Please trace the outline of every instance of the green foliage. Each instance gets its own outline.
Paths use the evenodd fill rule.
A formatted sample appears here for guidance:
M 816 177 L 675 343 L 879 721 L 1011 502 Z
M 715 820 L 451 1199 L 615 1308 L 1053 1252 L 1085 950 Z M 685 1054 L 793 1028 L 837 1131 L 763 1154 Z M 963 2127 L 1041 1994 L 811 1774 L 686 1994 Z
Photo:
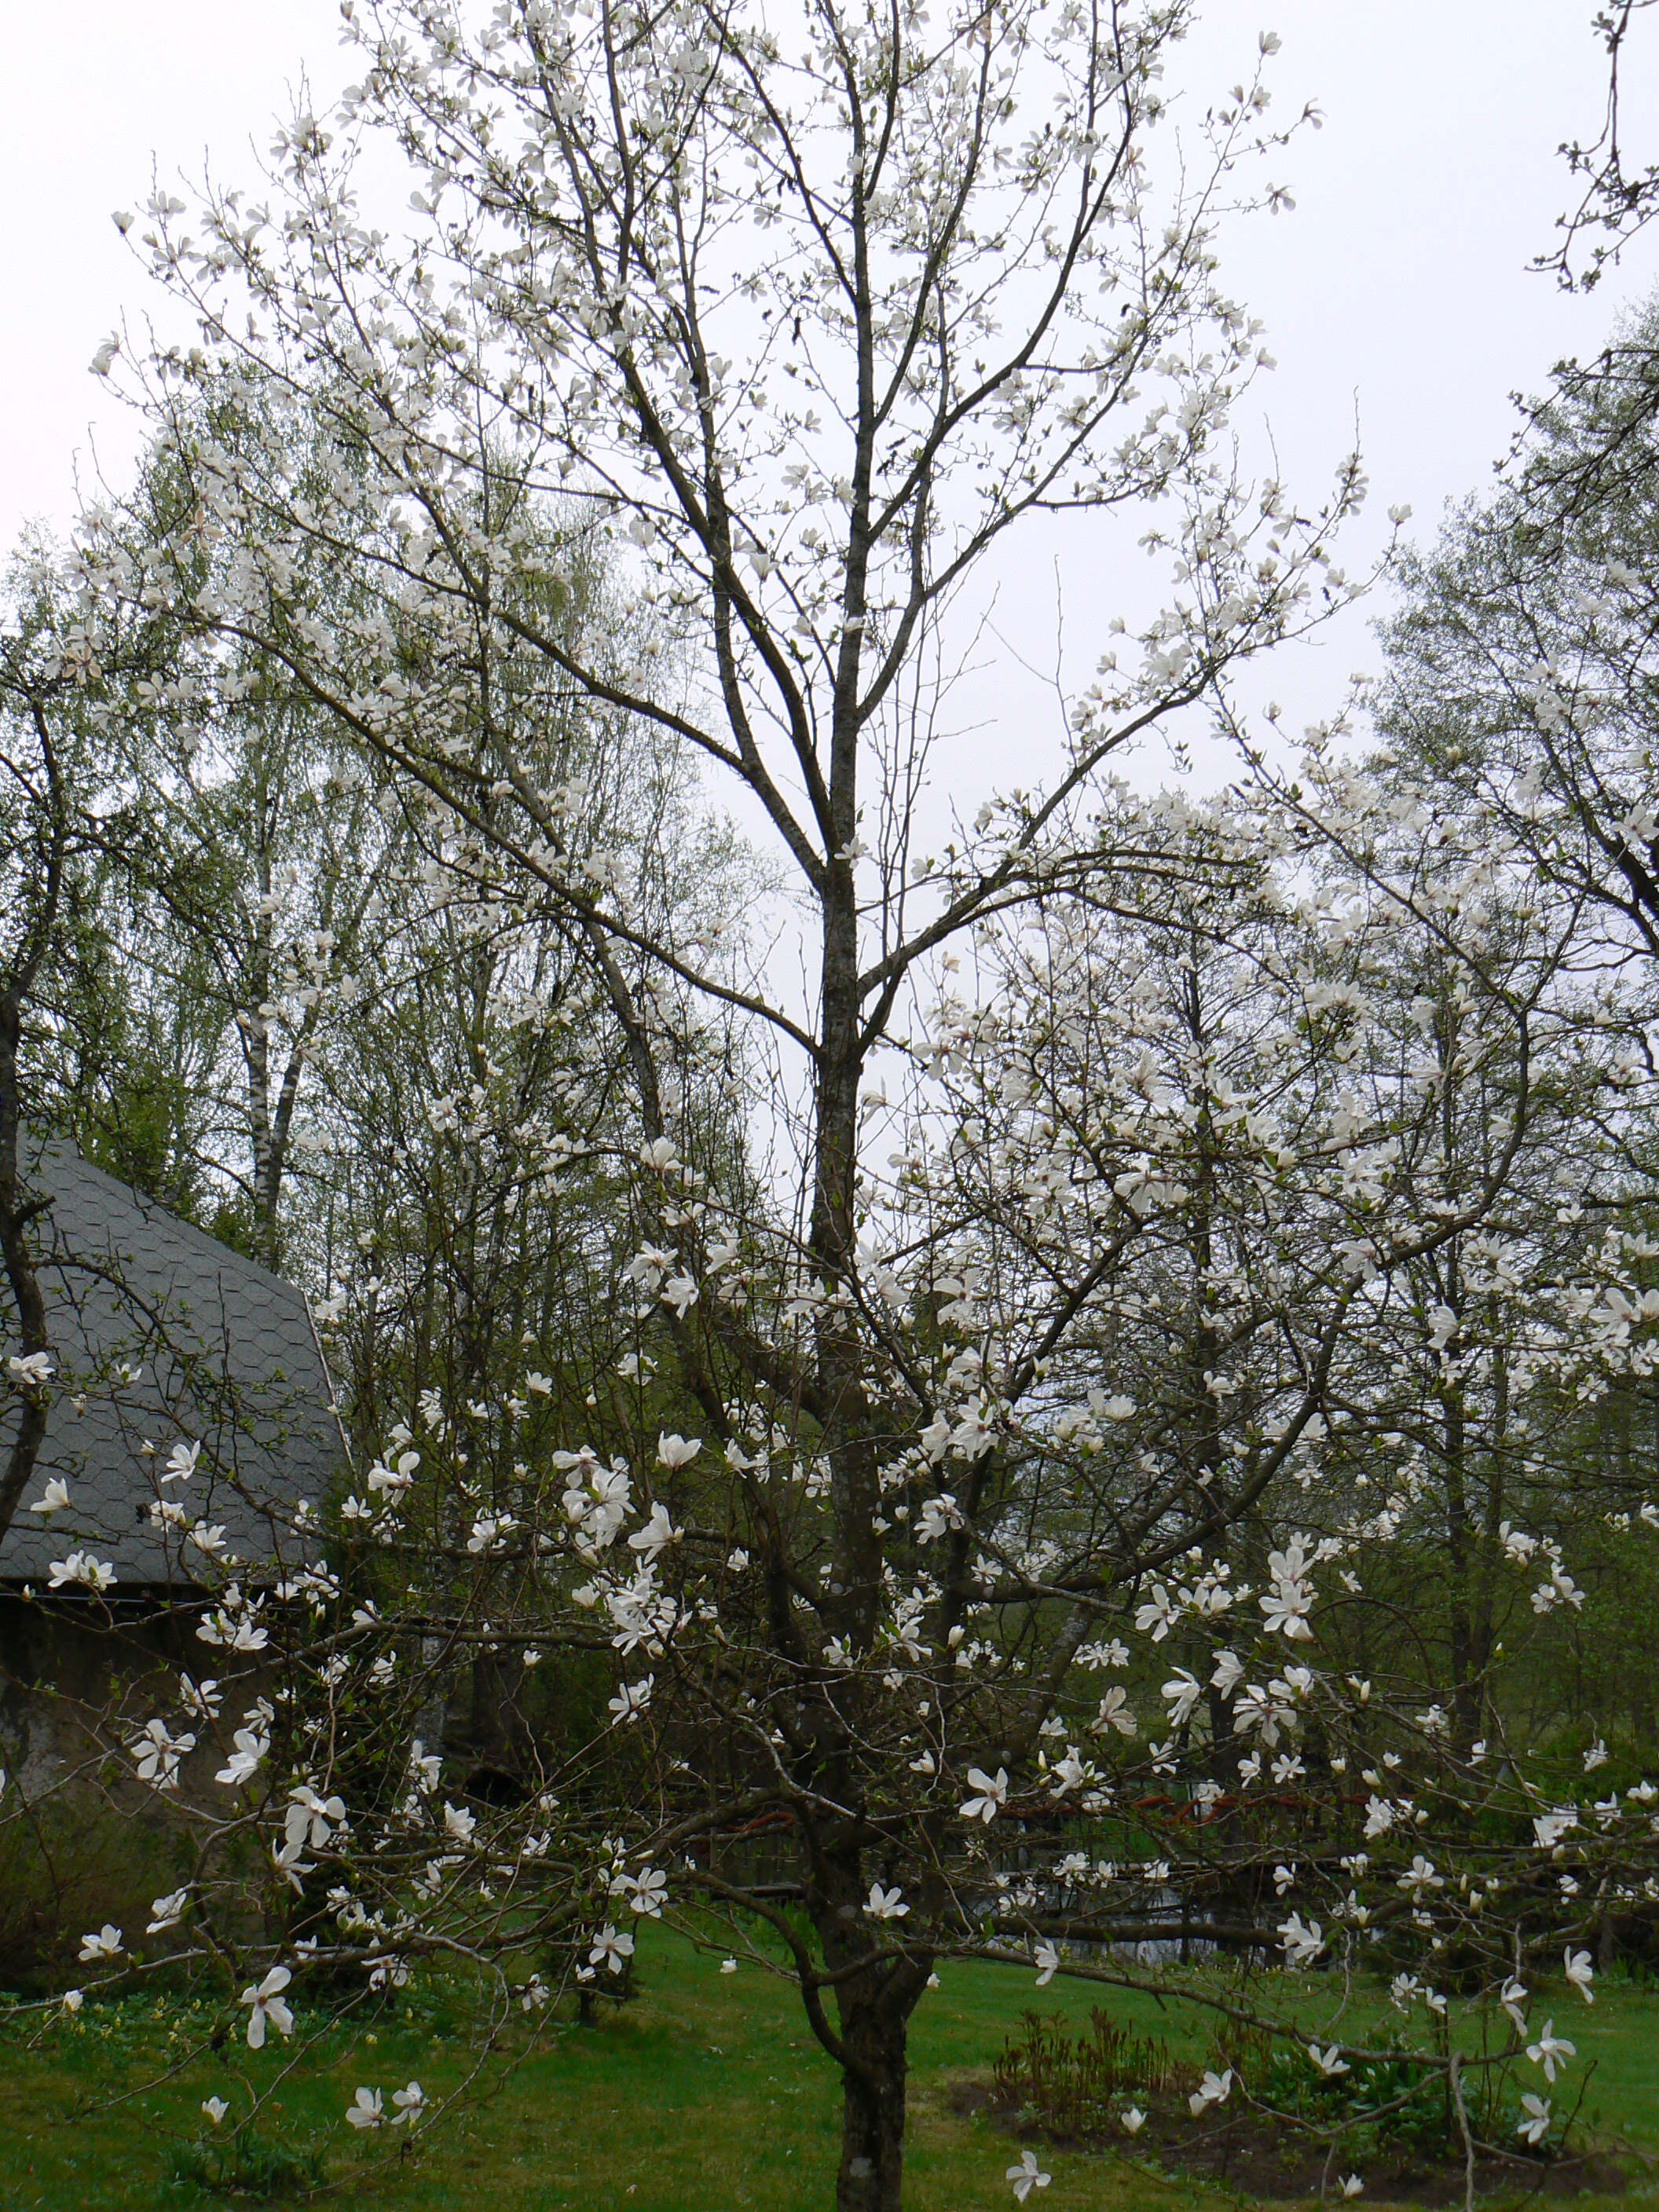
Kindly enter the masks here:
M 1168 2046 L 1158 2038 L 1137 2035 L 1097 2007 L 1090 2011 L 1088 2033 L 1069 2037 L 1060 2019 L 1029 2010 L 1022 2016 L 1022 2033 L 1009 2038 L 993 2070 L 1000 2103 L 1036 2118 L 1046 2132 L 1061 2137 L 1080 2137 L 1105 2130 L 1125 2100 L 1169 2088 L 1176 2070 Z
M 1304 2051 L 1280 2046 L 1271 2053 L 1259 2094 L 1270 2108 L 1332 2133 L 1365 2128 L 1376 2142 L 1402 2142 L 1427 2153 L 1444 2152 L 1449 2146 L 1455 2123 L 1445 2092 L 1443 2075 L 1406 2054 L 1359 2066 L 1332 2078 L 1311 2067 Z
M 162 2205 L 179 2201 L 189 2203 L 203 2197 L 248 2197 L 260 2199 L 311 2195 L 324 2186 L 326 2171 L 325 2147 L 315 2138 L 265 2137 L 249 2124 L 221 2141 L 212 2136 L 169 2148 L 159 2195 Z

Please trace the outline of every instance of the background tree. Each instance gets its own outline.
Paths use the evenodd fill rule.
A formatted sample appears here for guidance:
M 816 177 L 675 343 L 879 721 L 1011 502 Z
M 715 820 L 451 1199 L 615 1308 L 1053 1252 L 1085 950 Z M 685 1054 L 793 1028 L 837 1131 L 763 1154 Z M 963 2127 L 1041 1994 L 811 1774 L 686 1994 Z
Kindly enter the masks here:
M 16 1513 L 44 1437 L 53 1359 L 34 1256 L 41 1200 L 28 1183 L 28 1156 L 33 1141 L 62 1113 L 70 1091 L 65 1063 L 86 1055 L 86 1039 L 112 1028 L 131 1034 L 132 1006 L 106 973 L 112 913 L 110 850 L 130 829 L 129 809 L 106 793 L 85 694 L 96 664 L 85 596 L 52 599 L 52 572 L 38 554 L 15 563 L 7 580 L 9 623 L 0 636 L 0 884 L 5 919 L 0 936 L 0 1237 L 9 1312 L 20 1349 L 7 1358 L 5 1415 L 11 1431 L 0 1488 L 0 1534 Z M 124 1061 L 128 1093 L 147 1091 L 153 1070 L 135 1053 Z

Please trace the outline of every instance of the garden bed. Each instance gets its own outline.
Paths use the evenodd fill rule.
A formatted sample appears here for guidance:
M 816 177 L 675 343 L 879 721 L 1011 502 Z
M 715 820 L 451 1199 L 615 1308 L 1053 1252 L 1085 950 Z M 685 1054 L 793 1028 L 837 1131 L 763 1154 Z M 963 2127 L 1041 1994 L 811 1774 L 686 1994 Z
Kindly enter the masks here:
M 1042 2142 L 1062 2150 L 1111 2151 L 1149 2159 L 1172 2175 L 1213 2182 L 1269 2203 L 1320 2198 L 1340 2204 L 1344 2177 L 1357 2170 L 1364 2183 L 1362 2201 L 1443 2206 L 1464 2202 L 1468 2175 L 1462 2154 L 1436 2157 L 1398 2140 L 1366 2148 L 1339 2144 L 1333 2156 L 1328 2143 L 1272 2111 L 1239 2101 L 1193 2118 L 1180 2094 L 1161 2093 L 1142 2100 L 1145 2123 L 1132 2137 L 1119 2124 L 1066 2132 L 1048 2129 L 1025 2107 L 1015 2106 L 991 2081 L 981 2079 L 957 2083 L 951 2101 L 959 2115 L 989 2117 L 1020 2144 Z M 1613 2154 L 1599 2152 L 1548 2160 L 1477 2154 L 1476 2196 L 1617 2197 L 1627 2187 L 1626 2166 Z
M 1079 2033 L 1054 2015 L 1026 2011 L 988 2077 L 960 2081 L 953 2098 L 958 2113 L 981 2115 L 1020 2142 L 1071 2150 L 1127 2152 L 1155 2161 L 1167 2174 L 1210 2182 L 1263 2202 L 1369 2200 L 1437 2206 L 1464 2203 L 1470 2191 L 1469 2152 L 1438 2063 L 1409 2050 L 1310 2071 L 1309 2045 L 1231 2023 L 1204 2076 L 1209 2100 L 1193 2095 L 1194 2059 L 1176 2057 L 1159 2034 L 1145 2033 L 1095 2007 Z M 1619 2196 L 1627 2184 L 1623 2161 L 1575 2134 L 1576 2112 L 1559 2117 L 1541 2145 L 1511 2137 L 1520 2094 L 1504 2068 L 1480 2081 L 1465 2107 L 1474 2140 L 1475 2196 Z

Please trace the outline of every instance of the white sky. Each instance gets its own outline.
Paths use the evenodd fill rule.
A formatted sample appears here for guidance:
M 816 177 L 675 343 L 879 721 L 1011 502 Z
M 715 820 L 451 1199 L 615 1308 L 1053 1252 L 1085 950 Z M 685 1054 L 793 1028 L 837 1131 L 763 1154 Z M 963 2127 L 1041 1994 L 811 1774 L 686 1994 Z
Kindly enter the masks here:
M 1567 184 L 1553 149 L 1567 135 L 1594 135 L 1602 87 L 1588 0 L 1212 0 L 1182 76 L 1218 91 L 1236 74 L 1260 27 L 1280 32 L 1277 114 L 1317 97 L 1327 124 L 1276 164 L 1298 207 L 1239 241 L 1226 266 L 1235 290 L 1267 319 L 1279 370 L 1259 388 L 1291 485 L 1313 499 L 1359 417 L 1378 526 L 1386 505 L 1408 501 L 1426 526 L 1444 498 L 1479 485 L 1509 434 L 1510 390 L 1537 387 L 1560 354 L 1597 348 L 1617 307 L 1655 277 L 1647 241 L 1590 301 L 1565 296 L 1525 264 L 1547 244 Z M 0 541 L 31 515 L 64 527 L 73 513 L 76 456 L 85 477 L 93 448 L 118 477 L 132 452 L 131 426 L 86 364 L 123 313 L 142 319 L 151 295 L 109 219 L 113 208 L 142 205 L 155 157 L 165 180 L 199 173 L 206 155 L 223 177 L 253 182 L 254 155 L 303 66 L 319 107 L 349 73 L 333 0 L 82 1 L 70 18 L 48 7 L 11 8 L 0 97 Z M 1086 678 L 1111 583 L 1070 537 L 1061 544 L 1070 675 Z M 1363 623 L 1351 623 L 1291 685 L 1296 707 L 1333 688 L 1367 649 Z M 1005 586 L 998 627 L 1050 616 L 1055 587 L 1047 560 L 1021 563 Z M 1659 143 L 1659 36 L 1628 89 L 1643 148 Z M 1006 742 L 1030 710 L 997 676 L 984 702 Z

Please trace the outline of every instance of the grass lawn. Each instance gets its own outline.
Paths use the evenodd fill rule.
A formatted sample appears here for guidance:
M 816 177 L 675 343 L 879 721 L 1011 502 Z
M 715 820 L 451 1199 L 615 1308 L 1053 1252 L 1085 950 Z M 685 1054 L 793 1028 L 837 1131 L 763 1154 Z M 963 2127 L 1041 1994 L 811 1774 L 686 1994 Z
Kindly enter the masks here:
M 322 2154 L 325 2179 L 312 2203 L 362 2205 L 363 2212 L 818 2212 L 831 2206 L 839 2114 L 836 2075 L 811 2040 L 791 1988 L 747 1960 L 733 1976 L 680 1938 L 653 1929 L 640 1947 L 638 1998 L 622 2010 L 604 2007 L 592 2028 L 561 2024 L 544 2032 L 543 2047 L 514 2068 L 490 2068 L 487 2094 L 432 2128 L 410 2154 L 393 2154 L 387 2133 L 356 2138 L 342 2117 L 359 2081 L 391 2091 L 416 2077 L 433 2099 L 453 2087 L 469 2066 L 464 2020 L 447 2018 L 443 1990 L 411 1994 L 353 2054 L 344 2031 L 329 2029 L 282 2089 L 271 2134 Z M 170 2084 L 115 2103 L 195 2039 L 182 2006 L 145 1998 L 55 2023 L 35 2051 L 14 2032 L 0 2037 L 0 2207 L 6 2212 L 132 2212 L 222 2201 L 169 2175 L 169 2147 L 208 2134 L 200 2101 L 214 2093 L 246 2109 L 246 2082 L 274 2081 L 295 2045 L 251 2054 L 240 2042 L 188 2064 Z M 987 2070 L 1007 2030 L 1030 2004 L 1082 2021 L 1102 1993 L 1059 1981 L 1042 1993 L 1008 1972 L 947 1963 L 914 2029 L 907 2204 L 912 2212 L 970 2212 L 1013 2203 L 1002 2175 L 1014 2149 L 987 2121 L 957 2117 L 947 2096 L 953 2078 Z M 1659 1991 L 1607 1987 L 1591 2012 L 1565 1992 L 1553 2010 L 1597 2069 L 1589 2100 L 1607 2129 L 1659 2154 Z M 1221 2192 L 1169 2179 L 1130 2157 L 1051 2154 L 1043 2212 L 1214 2212 Z M 1108 1993 L 1109 2008 L 1197 2055 L 1201 2045 L 1143 1999 Z M 1659 2166 L 1622 2201 L 1659 2203 Z

